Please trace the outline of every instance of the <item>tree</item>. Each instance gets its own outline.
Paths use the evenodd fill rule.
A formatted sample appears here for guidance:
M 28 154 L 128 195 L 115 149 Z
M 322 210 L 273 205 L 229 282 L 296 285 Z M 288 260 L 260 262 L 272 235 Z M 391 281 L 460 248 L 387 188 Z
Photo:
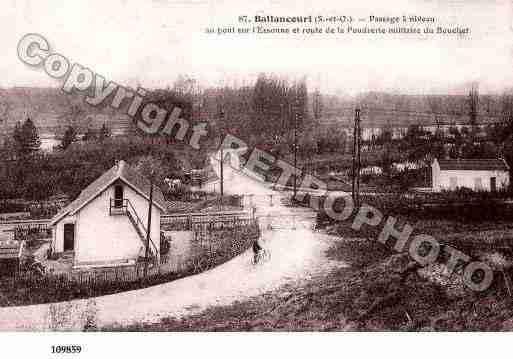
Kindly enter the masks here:
M 37 161 L 33 161 L 30 165 L 30 170 L 25 174 L 23 195 L 25 199 L 34 201 L 38 203 L 42 206 L 43 202 L 54 193 L 56 186 L 58 176 L 59 178 L 59 173 L 46 170 L 47 164 L 49 160 L 46 156 L 42 156 Z
M 503 157 L 508 164 L 510 168 L 510 176 L 512 176 L 513 174 L 513 135 L 511 135 L 503 142 L 502 155 Z M 510 184 L 510 189 L 513 185 L 511 184 Z
M 13 136 L 16 153 L 21 157 L 25 157 L 32 154 L 36 152 L 40 149 L 41 143 L 39 136 L 38 131 L 34 124 L 30 118 L 29 118 L 21 125 L 17 123 L 14 130 Z
M 151 155 L 147 155 L 139 158 L 135 165 L 135 169 L 144 176 L 148 179 L 152 179 L 154 184 L 163 188 L 164 184 L 164 180 L 167 174 L 165 168 L 165 167 L 160 159 L 156 158 Z
M 380 136 L 380 142 L 382 142 L 382 151 L 380 156 L 378 160 L 379 161 L 379 165 L 382 169 L 384 175 L 388 178 L 390 178 L 392 173 L 392 166 L 394 161 L 393 159 L 392 138 L 392 134 L 388 128 L 384 128 Z
M 439 159 L 441 158 L 445 158 L 445 136 L 443 132 L 440 128 L 437 128 L 431 142 L 431 147 L 430 152 L 434 159 L 435 158 Z
M 62 150 L 66 150 L 72 143 L 77 141 L 77 135 L 75 129 L 70 124 L 66 130 L 60 144 L 59 148 Z
M 427 156 L 429 152 L 429 142 L 426 131 L 418 124 L 413 124 L 408 127 L 407 133 L 401 142 L 401 148 L 403 153 L 405 154 L 408 161 L 416 163 L 421 163 L 425 161 Z
M 319 89 L 317 88 L 314 93 L 313 95 L 312 110 L 314 119 L 316 120 L 320 119 L 322 115 L 323 105 L 321 95 Z
M 468 98 L 469 104 L 469 112 L 471 131 L 474 135 L 476 133 L 477 129 L 477 120 L 479 100 L 478 83 L 472 83 Z
M 450 145 L 449 153 L 449 157 L 453 159 L 456 159 L 461 157 L 461 146 L 462 148 L 464 142 L 464 138 L 458 127 L 453 125 L 449 129 L 449 141 L 448 141 Z
M 503 128 L 499 138 L 503 141 L 513 133 L 513 95 L 510 93 L 503 94 L 501 98 L 501 104 L 502 124 Z
M 69 126 L 80 129 L 84 122 L 84 118 L 86 114 L 86 111 L 81 103 L 75 103 L 68 97 L 66 97 L 68 104 L 67 103 L 66 111 L 59 116 L 59 119 L 65 123 Z M 62 126 L 61 129 L 62 131 Z
M 258 77 L 253 89 L 252 100 L 252 109 L 254 113 L 254 117 L 252 123 L 252 132 L 262 132 L 274 136 L 280 136 L 296 127 L 301 130 L 306 127 L 306 121 L 308 117 L 307 103 L 308 99 L 306 79 L 304 79 L 291 85 L 286 80 L 264 74 L 260 74 Z
M 299 134 L 298 135 L 298 142 L 299 150 L 303 155 L 308 156 L 312 154 L 317 152 L 317 142 L 315 139 L 314 134 L 314 130 L 309 128 L 310 129 L 306 129 Z

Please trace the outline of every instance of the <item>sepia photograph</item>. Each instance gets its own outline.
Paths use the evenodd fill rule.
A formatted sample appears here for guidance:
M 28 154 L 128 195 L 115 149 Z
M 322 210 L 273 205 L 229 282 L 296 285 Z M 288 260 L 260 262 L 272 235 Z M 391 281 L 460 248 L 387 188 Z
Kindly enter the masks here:
M 198 350 L 208 333 L 221 333 L 216 348 L 226 341 L 243 340 L 253 358 L 276 346 L 312 345 L 335 331 L 334 343 L 357 340 L 362 349 L 385 332 L 416 340 L 468 333 L 492 333 L 513 331 L 513 3 L 504 0 L 312 1 L 155 0 L 69 1 L 5 0 L 1 12 L 0 111 L 0 336 L 17 333 L 18 352 L 32 334 L 58 334 L 38 337 L 39 355 L 96 357 L 93 340 L 114 341 L 129 354 L 131 346 L 153 347 L 136 353 L 163 353 L 182 338 Z M 226 353 L 211 353 L 206 345 L 202 355 L 230 356 Z M 300 355 L 329 356 L 319 350 Z M 373 355 L 382 354 L 376 344 Z

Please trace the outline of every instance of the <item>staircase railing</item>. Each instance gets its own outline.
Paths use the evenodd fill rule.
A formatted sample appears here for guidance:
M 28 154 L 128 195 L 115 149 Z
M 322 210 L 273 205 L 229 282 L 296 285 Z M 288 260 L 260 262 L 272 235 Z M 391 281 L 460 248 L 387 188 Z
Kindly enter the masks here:
M 135 222 L 135 225 L 139 227 L 139 235 L 141 236 L 141 240 L 146 243 L 146 237 L 147 231 L 146 227 L 140 218 L 137 212 L 131 203 L 128 199 L 123 199 L 122 201 L 119 199 L 110 199 L 110 203 L 109 214 L 123 214 L 132 217 Z M 156 256 L 158 255 L 158 250 L 150 236 L 149 240 L 153 254 Z

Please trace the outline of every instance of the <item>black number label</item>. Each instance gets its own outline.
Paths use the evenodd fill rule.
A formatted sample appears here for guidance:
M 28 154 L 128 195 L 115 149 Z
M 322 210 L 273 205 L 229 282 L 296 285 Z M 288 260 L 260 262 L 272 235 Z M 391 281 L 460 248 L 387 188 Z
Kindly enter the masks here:
M 51 353 L 54 354 L 77 354 L 81 352 L 83 348 L 79 345 L 58 345 L 56 346 L 51 346 Z

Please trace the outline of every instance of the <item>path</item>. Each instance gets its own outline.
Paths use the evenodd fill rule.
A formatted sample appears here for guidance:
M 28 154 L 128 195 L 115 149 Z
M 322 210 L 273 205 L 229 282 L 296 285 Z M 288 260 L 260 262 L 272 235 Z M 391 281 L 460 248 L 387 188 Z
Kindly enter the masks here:
M 248 251 L 224 264 L 206 272 L 168 283 L 143 289 L 94 298 L 61 303 L 19 307 L 10 307 L 0 308 L 0 330 L 82 330 L 88 323 L 98 327 L 125 326 L 132 324 L 157 321 L 161 318 L 170 317 L 179 317 L 193 314 L 215 305 L 225 305 L 273 290 L 287 283 L 305 280 L 311 276 L 342 264 L 325 259 L 324 252 L 329 246 L 325 236 L 306 228 L 276 230 L 269 232 L 263 224 L 263 242 L 270 249 L 272 256 L 270 261 L 262 265 L 255 266 L 251 264 L 252 252 Z M 311 221 L 312 213 L 307 210 L 287 208 L 280 204 L 279 195 L 254 180 L 235 172 L 226 166 L 227 175 L 225 185 L 226 193 L 254 193 L 257 207 L 257 215 L 265 217 L 268 215 L 275 220 L 281 216 L 287 217 L 294 214 L 304 221 Z M 268 194 L 276 195 L 276 200 L 271 207 L 268 201 Z

